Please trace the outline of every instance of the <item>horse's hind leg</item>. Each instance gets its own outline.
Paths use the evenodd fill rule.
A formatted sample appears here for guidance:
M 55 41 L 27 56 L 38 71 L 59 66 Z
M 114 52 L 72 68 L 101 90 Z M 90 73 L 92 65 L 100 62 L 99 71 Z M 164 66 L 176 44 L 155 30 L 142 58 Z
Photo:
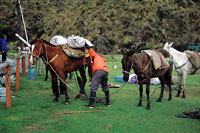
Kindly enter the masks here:
M 141 80 L 139 81 L 139 85 L 140 89 L 139 87 L 140 95 L 139 102 L 137 106 L 140 107 L 142 106 L 143 94 L 143 81 Z
M 165 82 L 163 78 L 164 77 L 160 78 L 159 78 L 161 82 L 161 88 L 160 97 L 155 101 L 157 102 L 161 102 L 163 97 L 164 89 L 164 82 Z
M 86 96 L 87 96 L 87 95 L 84 88 L 85 88 L 85 85 L 87 81 L 84 68 L 83 66 L 81 69 L 79 69 L 82 81 L 79 79 L 78 83 L 79 81 L 80 90 L 80 94 L 82 94 Z M 77 96 L 79 96 L 78 94 Z
M 52 101 L 54 102 L 58 102 L 59 95 L 58 88 L 57 76 L 52 72 L 51 71 L 52 80 L 52 84 L 53 94 L 56 96 L 54 100 Z

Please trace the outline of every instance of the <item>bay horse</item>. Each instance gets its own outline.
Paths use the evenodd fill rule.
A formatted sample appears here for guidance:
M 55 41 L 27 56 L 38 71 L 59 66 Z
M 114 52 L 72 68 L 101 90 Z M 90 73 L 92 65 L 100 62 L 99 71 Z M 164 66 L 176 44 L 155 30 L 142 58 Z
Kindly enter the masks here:
M 158 69 L 156 71 L 151 60 L 151 57 L 146 54 L 145 52 L 138 53 L 134 52 L 137 50 L 134 48 L 127 52 L 125 52 L 122 47 L 122 51 L 121 51 L 123 56 L 121 61 L 123 70 L 123 79 L 124 81 L 128 81 L 129 77 L 129 74 L 132 68 L 137 76 L 137 77 L 139 84 L 139 89 L 140 93 L 139 102 L 137 106 L 140 107 L 142 106 L 143 94 L 143 81 L 145 78 L 146 82 L 146 87 L 147 103 L 146 110 L 150 110 L 150 99 L 149 95 L 150 91 L 150 82 L 151 78 L 156 77 L 158 77 L 161 82 L 161 90 L 159 98 L 158 97 L 157 102 L 161 102 L 161 101 L 163 97 L 164 89 L 165 82 L 169 87 L 169 96 L 168 100 L 169 102 L 172 98 L 171 89 L 172 71 L 173 67 L 171 63 L 168 68 Z M 162 49 L 155 50 L 161 53 L 165 58 L 169 56 L 169 54 L 166 50 Z
M 90 73 L 92 73 L 91 62 L 89 57 L 85 58 L 86 57 L 80 58 L 74 58 L 70 57 L 63 51 L 61 46 L 56 46 L 42 39 L 37 40 L 35 44 L 32 47 L 32 55 L 30 60 L 31 64 L 35 64 L 39 57 L 40 57 L 44 60 L 46 60 L 46 63 L 51 65 L 48 65 L 48 70 L 50 71 L 52 78 L 52 89 L 56 96 L 53 101 L 54 102 L 58 102 L 59 94 L 58 87 L 57 74 L 59 75 L 60 79 L 63 82 L 60 82 L 61 92 L 65 94 L 65 104 L 69 104 L 68 99 L 69 101 L 69 98 L 66 87 L 65 80 L 65 74 L 68 73 L 79 70 L 82 79 L 83 85 L 81 88 L 80 93 L 86 95 L 84 88 L 87 81 L 84 68 L 84 65 L 87 65 Z
M 186 85 L 187 75 L 192 74 L 193 74 L 198 70 L 192 66 L 194 65 L 190 62 L 190 61 L 186 53 L 185 52 L 181 52 L 177 50 L 172 47 L 173 43 L 173 42 L 169 44 L 170 43 L 166 42 L 163 48 L 169 52 L 173 58 L 173 60 L 174 66 L 178 76 L 178 91 L 176 95 L 176 97 L 180 97 L 180 95 L 182 87 L 183 87 L 183 92 L 181 97 L 184 98 L 186 97 Z M 182 82 L 183 80 L 183 84 Z

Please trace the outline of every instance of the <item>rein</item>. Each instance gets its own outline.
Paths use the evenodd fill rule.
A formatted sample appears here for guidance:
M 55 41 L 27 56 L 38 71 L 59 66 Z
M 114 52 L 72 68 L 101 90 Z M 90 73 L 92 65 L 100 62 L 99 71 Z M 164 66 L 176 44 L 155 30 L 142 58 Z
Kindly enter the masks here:
M 187 60 L 185 63 L 180 66 L 177 67 L 174 65 L 176 69 L 179 69 L 183 67 L 187 62 Z

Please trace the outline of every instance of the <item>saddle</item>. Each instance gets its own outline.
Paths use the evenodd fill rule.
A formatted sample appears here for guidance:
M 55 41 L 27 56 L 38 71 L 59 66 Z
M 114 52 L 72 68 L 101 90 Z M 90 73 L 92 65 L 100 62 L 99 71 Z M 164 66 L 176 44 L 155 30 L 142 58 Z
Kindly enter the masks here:
M 195 69 L 199 69 L 200 67 L 200 55 L 197 53 L 199 52 L 187 50 L 185 51 L 184 51 L 187 55 L 188 58 L 192 64 Z
M 145 50 L 141 51 L 144 52 L 149 56 L 152 58 L 153 65 L 155 69 L 156 70 L 166 68 L 170 67 L 169 66 L 169 64 L 166 60 L 162 54 L 155 50 Z
M 88 55 L 89 57 L 88 50 L 83 47 L 84 48 L 72 48 L 68 46 L 70 45 L 66 44 L 62 44 L 61 46 L 64 52 L 69 56 L 73 58 L 79 58 L 88 57 Z

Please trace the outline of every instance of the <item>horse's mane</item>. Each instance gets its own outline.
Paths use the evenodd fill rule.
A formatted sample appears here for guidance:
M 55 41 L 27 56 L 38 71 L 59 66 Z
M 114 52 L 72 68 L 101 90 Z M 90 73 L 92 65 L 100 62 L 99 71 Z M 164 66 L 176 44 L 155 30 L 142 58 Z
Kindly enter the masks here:
M 45 40 L 43 40 L 44 43 L 54 47 L 56 47 L 56 46 L 49 42 Z

